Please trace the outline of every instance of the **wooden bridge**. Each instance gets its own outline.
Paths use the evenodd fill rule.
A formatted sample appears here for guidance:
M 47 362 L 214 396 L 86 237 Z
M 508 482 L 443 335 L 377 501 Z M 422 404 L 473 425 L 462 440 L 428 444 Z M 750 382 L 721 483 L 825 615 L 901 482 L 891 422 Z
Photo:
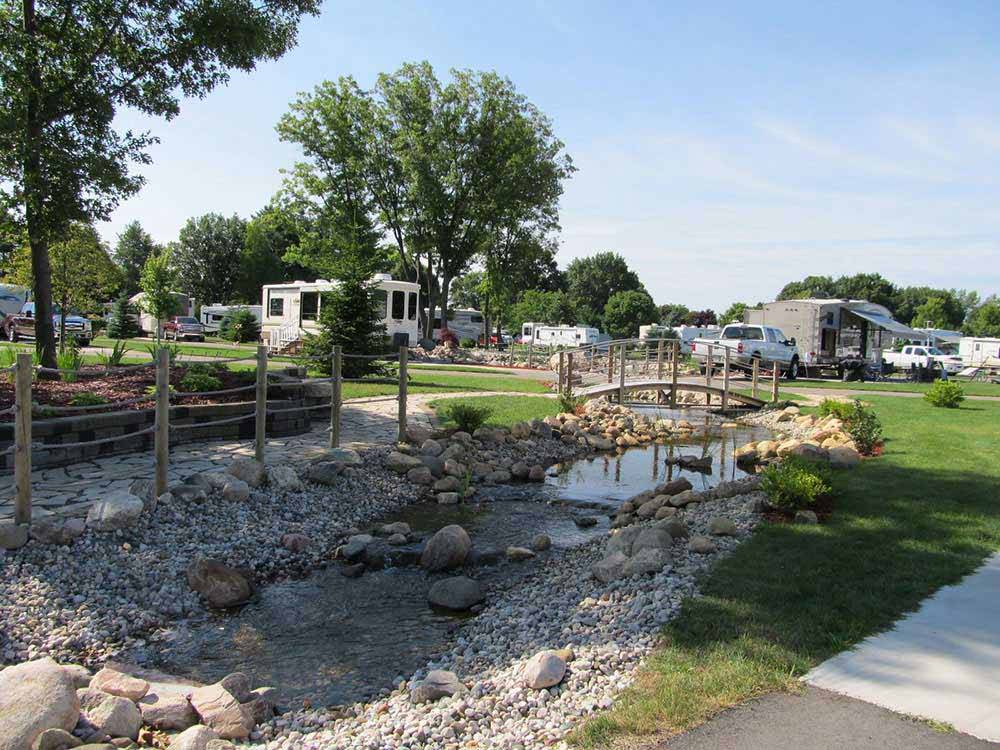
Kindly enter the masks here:
M 762 386 L 761 375 L 769 376 L 770 402 L 778 401 L 779 385 L 779 370 L 776 366 L 763 371 L 758 360 L 752 362 L 750 394 L 732 388 L 729 349 L 723 348 L 717 360 L 710 346 L 704 366 L 704 383 L 680 379 L 680 346 L 677 340 L 651 340 L 627 339 L 589 345 L 559 352 L 558 373 L 558 393 L 590 399 L 602 396 L 613 397 L 623 404 L 628 393 L 652 391 L 657 393 L 657 403 L 676 406 L 680 392 L 700 393 L 706 395 L 706 406 L 711 407 L 714 397 L 723 412 L 733 405 L 759 409 L 769 403 L 761 395 Z

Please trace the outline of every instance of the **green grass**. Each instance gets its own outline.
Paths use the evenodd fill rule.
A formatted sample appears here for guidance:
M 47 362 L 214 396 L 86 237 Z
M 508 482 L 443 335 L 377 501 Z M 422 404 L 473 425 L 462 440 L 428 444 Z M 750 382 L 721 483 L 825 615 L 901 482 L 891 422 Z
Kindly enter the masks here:
M 474 397 L 439 399 L 430 402 L 429 407 L 438 411 L 445 416 L 448 406 L 456 403 L 487 407 L 492 411 L 485 424 L 500 427 L 508 427 L 517 422 L 559 414 L 559 400 L 535 396 L 516 397 L 498 396 L 486 396 L 484 397 Z M 445 418 L 443 422 L 444 426 L 454 425 Z
M 505 374 L 505 368 L 493 367 L 484 367 L 449 365 L 427 364 L 415 364 L 411 362 L 407 365 L 410 370 L 433 370 L 441 372 L 458 372 L 467 373 L 498 374 Z
M 930 387 L 931 383 L 917 383 L 903 382 L 899 383 L 875 382 L 808 381 L 797 381 L 793 383 L 782 383 L 781 388 L 807 388 L 870 391 L 918 393 L 925 393 Z M 1000 384 L 974 381 L 964 381 L 952 378 L 952 382 L 956 382 L 960 384 L 967 395 L 988 396 L 1000 397 Z
M 412 374 L 408 385 L 408 393 L 463 392 L 467 391 L 533 393 L 549 393 L 548 387 L 540 381 L 504 374 L 497 374 L 493 370 L 489 376 L 474 373 L 464 374 L 447 371 L 423 369 Z M 397 394 L 397 385 L 388 383 L 344 383 L 343 394 L 344 399 Z
M 770 691 L 798 689 L 798 678 L 819 662 L 886 628 L 940 587 L 960 580 L 1000 547 L 1000 503 L 996 502 L 1000 476 L 997 446 L 1000 439 L 1000 402 L 967 402 L 959 410 L 935 409 L 921 400 L 873 396 L 868 398 L 884 423 L 886 442 L 884 456 L 866 461 L 852 472 L 838 472 L 832 479 L 837 500 L 832 521 L 818 526 L 768 525 L 761 528 L 731 556 L 716 566 L 702 583 L 703 597 L 685 600 L 679 617 L 664 629 L 662 646 L 649 658 L 634 688 L 626 692 L 613 710 L 588 722 L 573 738 L 587 748 L 617 742 L 632 746 L 636 735 L 656 733 L 658 737 L 690 728 L 729 706 Z

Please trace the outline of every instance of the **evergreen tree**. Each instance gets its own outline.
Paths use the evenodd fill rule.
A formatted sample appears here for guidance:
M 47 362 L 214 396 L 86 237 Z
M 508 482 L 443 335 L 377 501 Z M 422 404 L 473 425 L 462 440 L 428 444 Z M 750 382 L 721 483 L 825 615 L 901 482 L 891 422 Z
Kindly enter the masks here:
M 153 239 L 142 227 L 138 221 L 133 221 L 126 226 L 124 230 L 119 236 L 114 252 L 114 260 L 121 270 L 123 275 L 122 284 L 124 294 L 133 295 L 140 290 L 140 278 L 143 266 L 148 258 L 159 249 Z
M 127 296 L 123 295 L 114 302 L 107 328 L 107 337 L 114 339 L 122 339 L 133 338 L 139 334 L 139 327 L 134 316 L 136 312 L 134 308 L 129 302 Z
M 260 325 L 252 312 L 244 308 L 239 308 L 225 315 L 220 323 L 219 334 L 222 339 L 237 343 L 257 342 L 260 338 Z

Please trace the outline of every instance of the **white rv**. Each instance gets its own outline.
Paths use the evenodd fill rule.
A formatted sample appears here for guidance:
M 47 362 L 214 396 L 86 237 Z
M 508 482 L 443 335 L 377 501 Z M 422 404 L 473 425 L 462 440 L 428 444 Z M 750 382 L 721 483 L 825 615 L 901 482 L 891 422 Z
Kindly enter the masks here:
M 156 336 L 158 322 L 155 317 L 146 311 L 143 306 L 143 302 L 146 296 L 145 292 L 140 292 L 130 297 L 129 302 L 137 312 L 137 322 L 141 331 L 145 334 L 151 336 Z M 172 295 L 176 302 L 174 312 L 164 320 L 159 321 L 160 326 L 171 316 L 193 316 L 195 308 L 195 300 L 187 295 L 179 292 L 173 292 Z
M 537 346 L 558 346 L 573 347 L 598 343 L 602 340 L 598 328 L 564 325 L 552 326 L 541 323 L 527 322 L 522 325 L 521 343 L 526 343 L 530 341 Z
M 247 310 L 253 314 L 259 324 L 262 319 L 262 307 L 259 305 L 231 305 L 215 304 L 213 305 L 203 305 L 200 311 L 199 319 L 206 333 L 218 333 L 222 321 L 228 314 L 241 309 Z
M 1000 338 L 978 337 L 964 337 L 960 340 L 959 349 L 959 355 L 966 366 L 971 367 L 982 367 L 993 368 L 1000 367 Z
M 479 310 L 471 309 L 455 309 L 448 312 L 446 328 L 456 334 L 460 341 L 464 339 L 472 339 L 479 343 L 484 333 L 485 320 L 483 315 Z M 432 337 L 436 342 L 440 339 L 441 327 L 440 308 L 438 308 L 434 319 Z M 425 307 L 424 314 L 429 315 L 428 311 Z
M 262 290 L 262 336 L 272 350 L 281 349 L 303 338 L 305 334 L 319 333 L 319 321 L 322 305 L 322 294 L 333 290 L 339 282 L 321 279 L 313 282 L 297 281 L 281 284 L 265 285 Z M 399 345 L 415 345 L 420 339 L 418 322 L 419 298 L 419 284 L 393 279 L 387 274 L 377 274 L 373 280 L 377 288 L 383 323 L 388 337 Z
M 6 315 L 14 315 L 19 314 L 23 306 L 30 298 L 30 290 L 26 287 L 7 284 L 0 284 L 0 318 Z

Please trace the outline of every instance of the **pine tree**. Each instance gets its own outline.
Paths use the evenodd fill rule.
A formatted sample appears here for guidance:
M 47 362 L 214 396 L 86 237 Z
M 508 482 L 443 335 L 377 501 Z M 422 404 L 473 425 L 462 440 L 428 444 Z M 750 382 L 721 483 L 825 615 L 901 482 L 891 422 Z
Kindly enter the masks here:
M 133 306 L 128 302 L 128 297 L 123 295 L 114 302 L 112 313 L 107 326 L 107 334 L 109 338 L 116 339 L 132 338 L 138 335 L 139 329 L 135 316 L 136 312 Z
M 327 375 L 331 370 L 331 359 L 334 345 L 340 345 L 344 354 L 379 354 L 385 351 L 386 330 L 379 304 L 378 291 L 368 278 L 356 272 L 348 272 L 343 275 L 335 289 L 323 295 L 319 321 L 321 333 L 306 338 L 302 349 L 308 357 L 322 357 L 315 365 Z M 378 365 L 369 360 L 346 357 L 342 361 L 342 373 L 344 377 L 360 377 L 378 370 Z

